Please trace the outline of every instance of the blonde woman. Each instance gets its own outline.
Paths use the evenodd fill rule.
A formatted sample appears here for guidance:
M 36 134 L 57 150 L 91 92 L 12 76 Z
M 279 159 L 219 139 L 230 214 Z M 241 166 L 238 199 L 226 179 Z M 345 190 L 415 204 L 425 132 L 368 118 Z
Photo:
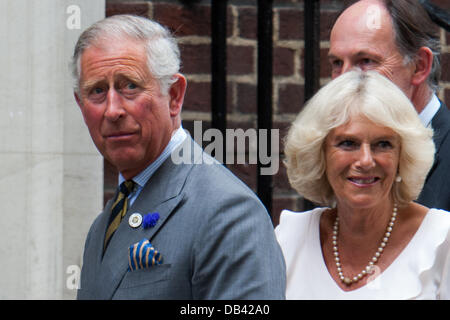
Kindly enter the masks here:
M 375 72 L 364 72 L 355 70 L 342 75 L 325 86 L 311 99 L 294 122 L 286 139 L 285 150 L 288 179 L 298 194 L 322 206 L 307 212 L 282 211 L 276 234 L 284 254 L 287 270 L 287 299 L 425 299 L 450 298 L 448 269 L 450 271 L 450 214 L 446 211 L 427 208 L 414 202 L 421 190 L 428 171 L 433 163 L 434 147 L 431 130 L 423 126 L 409 100 L 392 82 Z

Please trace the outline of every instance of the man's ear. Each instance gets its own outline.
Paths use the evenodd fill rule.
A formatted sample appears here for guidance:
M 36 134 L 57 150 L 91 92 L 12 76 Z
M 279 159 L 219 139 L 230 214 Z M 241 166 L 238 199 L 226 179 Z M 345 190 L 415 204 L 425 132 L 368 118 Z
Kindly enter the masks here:
M 421 47 L 418 52 L 414 61 L 415 65 L 415 70 L 411 80 L 413 85 L 417 86 L 421 84 L 426 82 L 429 75 L 431 71 L 433 60 L 433 54 L 431 50 L 427 47 Z
M 175 117 L 179 115 L 181 111 L 183 103 L 186 90 L 187 84 L 186 78 L 181 74 L 178 73 L 174 76 L 178 79 L 173 83 L 169 89 L 169 93 L 170 99 L 169 105 L 170 113 L 171 117 Z

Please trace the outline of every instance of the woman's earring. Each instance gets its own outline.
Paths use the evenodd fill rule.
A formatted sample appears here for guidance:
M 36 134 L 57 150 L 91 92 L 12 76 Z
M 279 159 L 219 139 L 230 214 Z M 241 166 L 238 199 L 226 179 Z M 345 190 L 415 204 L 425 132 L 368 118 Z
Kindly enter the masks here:
M 401 183 L 402 179 L 400 175 L 397 175 L 395 179 L 395 181 L 399 183 L 400 181 Z

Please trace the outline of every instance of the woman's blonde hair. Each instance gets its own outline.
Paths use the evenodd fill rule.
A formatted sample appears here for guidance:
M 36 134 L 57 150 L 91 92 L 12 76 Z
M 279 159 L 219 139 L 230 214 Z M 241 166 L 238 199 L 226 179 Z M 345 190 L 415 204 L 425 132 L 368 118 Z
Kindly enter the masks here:
M 331 130 L 348 122 L 353 117 L 361 114 L 376 124 L 389 128 L 399 135 L 401 143 L 401 148 L 398 169 L 398 173 L 403 181 L 394 184 L 391 191 L 393 199 L 401 206 L 417 198 L 423 186 L 427 174 L 433 163 L 435 149 L 432 139 L 432 130 L 424 127 L 410 101 L 398 87 L 386 78 L 374 71 L 367 71 L 355 70 L 343 74 L 320 89 L 316 95 L 309 100 L 292 125 L 285 140 L 285 163 L 290 184 L 302 196 L 318 204 L 334 207 L 336 203 L 334 193 L 326 177 L 326 165 L 324 151 L 324 141 Z

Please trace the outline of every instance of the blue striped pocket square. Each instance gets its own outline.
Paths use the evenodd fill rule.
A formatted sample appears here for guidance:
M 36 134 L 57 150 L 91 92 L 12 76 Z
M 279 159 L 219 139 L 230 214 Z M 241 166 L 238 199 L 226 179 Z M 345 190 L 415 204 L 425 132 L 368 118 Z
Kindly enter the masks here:
M 132 271 L 145 268 L 148 268 L 152 266 L 158 265 L 162 263 L 162 256 L 152 245 L 148 239 L 144 239 L 139 242 L 132 245 L 129 249 L 129 270 Z

